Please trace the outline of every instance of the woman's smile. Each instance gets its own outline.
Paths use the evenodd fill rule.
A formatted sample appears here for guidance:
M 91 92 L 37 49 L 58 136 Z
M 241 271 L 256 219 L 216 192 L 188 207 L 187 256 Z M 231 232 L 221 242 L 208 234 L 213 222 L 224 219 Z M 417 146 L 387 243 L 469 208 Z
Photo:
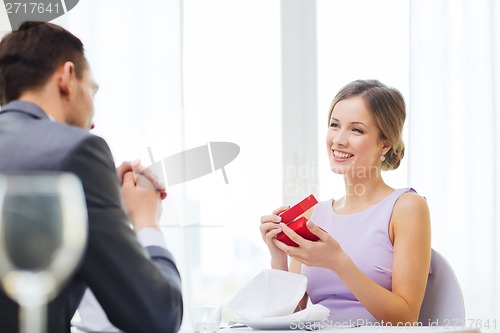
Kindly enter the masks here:
M 333 155 L 333 159 L 337 162 L 343 162 L 349 159 L 354 156 L 353 154 L 346 152 L 338 150 L 332 149 Z

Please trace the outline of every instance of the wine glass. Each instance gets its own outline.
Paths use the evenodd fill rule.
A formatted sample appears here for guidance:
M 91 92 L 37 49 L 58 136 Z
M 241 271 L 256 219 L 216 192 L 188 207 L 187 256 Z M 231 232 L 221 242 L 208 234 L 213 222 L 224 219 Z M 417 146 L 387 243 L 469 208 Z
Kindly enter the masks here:
M 0 176 L 0 277 L 5 293 L 20 305 L 19 317 L 21 333 L 44 333 L 47 329 L 47 303 L 55 297 L 62 286 L 75 270 L 81 260 L 87 239 L 87 215 L 85 199 L 81 183 L 75 175 L 68 173 L 32 173 L 32 174 Z

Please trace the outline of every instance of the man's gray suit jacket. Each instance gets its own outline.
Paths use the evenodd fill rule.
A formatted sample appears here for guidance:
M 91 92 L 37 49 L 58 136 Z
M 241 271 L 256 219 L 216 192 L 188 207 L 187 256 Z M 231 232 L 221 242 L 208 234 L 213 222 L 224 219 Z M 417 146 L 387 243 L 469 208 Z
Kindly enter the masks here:
M 4 106 L 0 114 L 0 173 L 9 174 L 33 171 L 61 171 L 75 173 L 83 183 L 88 213 L 88 242 L 82 262 L 75 274 L 59 295 L 48 305 L 48 333 L 70 332 L 70 321 L 76 310 L 86 287 L 90 287 L 112 323 L 125 332 L 177 332 L 181 323 L 183 307 L 179 274 L 171 254 L 166 249 L 159 247 L 148 247 L 144 251 L 131 227 L 123 205 L 120 185 L 111 153 L 104 140 L 81 129 L 50 120 L 44 111 L 33 103 L 14 101 Z M 0 333 L 18 332 L 18 306 L 0 290 Z

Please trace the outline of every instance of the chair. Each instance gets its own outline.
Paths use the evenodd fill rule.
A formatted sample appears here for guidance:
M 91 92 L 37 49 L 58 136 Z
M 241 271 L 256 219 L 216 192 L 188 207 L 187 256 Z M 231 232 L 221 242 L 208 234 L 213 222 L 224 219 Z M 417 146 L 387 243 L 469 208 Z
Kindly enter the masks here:
M 449 262 L 438 252 L 432 249 L 431 256 L 431 272 L 429 276 L 425 294 L 421 308 L 419 317 L 419 321 L 424 326 L 458 326 L 464 326 L 465 322 L 465 309 L 462 291 L 458 280 Z

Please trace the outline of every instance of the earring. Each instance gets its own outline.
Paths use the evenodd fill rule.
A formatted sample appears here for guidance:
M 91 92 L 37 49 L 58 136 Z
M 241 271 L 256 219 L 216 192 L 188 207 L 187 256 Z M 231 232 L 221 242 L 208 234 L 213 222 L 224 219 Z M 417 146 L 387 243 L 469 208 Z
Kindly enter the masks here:
M 383 162 L 385 161 L 385 155 L 381 155 L 380 157 L 380 161 Z

